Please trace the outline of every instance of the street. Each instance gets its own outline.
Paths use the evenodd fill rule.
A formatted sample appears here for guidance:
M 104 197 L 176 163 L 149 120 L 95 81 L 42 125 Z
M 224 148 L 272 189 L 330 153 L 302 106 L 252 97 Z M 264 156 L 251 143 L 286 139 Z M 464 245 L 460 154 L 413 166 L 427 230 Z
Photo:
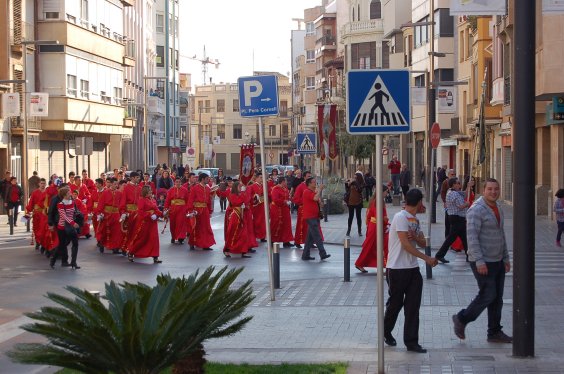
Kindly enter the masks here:
M 351 282 L 343 282 L 343 241 L 346 229 L 347 215 L 331 215 L 328 222 L 322 224 L 330 259 L 320 262 L 317 250 L 312 250 L 315 261 L 301 262 L 301 250 L 281 248 L 281 289 L 276 290 L 276 301 L 271 303 L 266 245 L 262 243 L 251 259 L 223 257 L 223 217 L 217 202 L 211 223 L 217 244 L 213 246 L 214 252 L 189 251 L 187 244 L 171 244 L 168 230 L 160 236 L 162 264 L 154 265 L 151 259 L 140 259 L 131 264 L 123 256 L 97 252 L 94 238 L 80 240 L 78 262 L 81 270 L 57 267 L 51 270 L 46 259 L 33 249 L 24 227 L 17 226 L 14 237 L 9 236 L 4 216 L 0 221 L 0 352 L 0 373 L 53 373 L 56 368 L 15 365 L 3 354 L 19 342 L 41 341 L 41 337 L 23 332 L 19 326 L 30 321 L 23 313 L 35 310 L 48 302 L 43 296 L 46 292 L 63 292 L 66 285 L 103 292 L 103 284 L 109 280 L 154 283 L 157 274 L 164 273 L 180 276 L 208 266 L 246 266 L 239 281 L 252 278 L 256 298 L 246 312 L 255 317 L 243 331 L 231 337 L 208 341 L 205 345 L 208 361 L 261 363 L 350 361 L 349 373 L 375 373 L 377 369 L 376 275 L 374 268 L 362 275 L 353 268 L 363 239 L 353 234 L 351 254 Z M 564 279 L 562 250 L 554 246 L 556 224 L 543 217 L 537 220 L 536 235 L 536 359 L 513 359 L 511 345 L 486 343 L 487 313 L 466 328 L 466 341 L 455 338 L 452 329 L 451 315 L 467 305 L 477 292 L 477 285 L 463 253 L 448 252 L 447 257 L 452 263 L 435 267 L 432 280 L 424 279 L 421 313 L 420 342 L 430 353 L 419 355 L 406 352 L 402 339 L 403 317 L 401 313 L 393 334 L 398 342 L 398 347 L 385 347 L 386 370 L 390 373 L 505 373 L 528 372 L 533 373 L 564 372 L 564 328 L 560 322 L 564 309 Z M 505 295 L 502 322 L 508 335 L 512 335 L 512 271 L 505 281 Z M 444 238 L 443 215 L 439 208 L 438 223 L 432 226 L 432 247 L 435 252 Z M 513 224 L 512 207 L 505 205 L 507 240 L 512 244 Z M 387 205 L 390 218 L 400 207 Z M 421 216 L 421 222 L 426 232 L 426 216 Z M 425 279 L 425 268 L 421 262 L 421 271 Z

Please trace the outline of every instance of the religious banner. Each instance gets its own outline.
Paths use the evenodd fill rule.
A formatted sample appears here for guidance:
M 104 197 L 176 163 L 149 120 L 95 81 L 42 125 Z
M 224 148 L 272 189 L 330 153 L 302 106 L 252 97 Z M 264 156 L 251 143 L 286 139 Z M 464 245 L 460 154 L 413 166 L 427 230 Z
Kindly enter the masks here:
M 327 156 L 333 161 L 337 156 L 336 134 L 337 114 L 337 109 L 335 104 L 318 105 L 318 118 L 319 148 L 321 160 L 325 160 Z
M 241 144 L 240 163 L 240 171 L 239 180 L 243 185 L 247 185 L 251 178 L 254 172 L 255 164 L 255 159 L 254 144 Z

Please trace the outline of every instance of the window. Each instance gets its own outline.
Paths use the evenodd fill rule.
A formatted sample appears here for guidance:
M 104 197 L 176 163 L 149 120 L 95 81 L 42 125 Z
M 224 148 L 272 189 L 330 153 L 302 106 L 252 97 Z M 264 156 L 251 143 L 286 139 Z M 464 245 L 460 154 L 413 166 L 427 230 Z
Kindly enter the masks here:
M 288 114 L 288 102 L 285 100 L 281 100 L 280 103 L 280 116 L 282 116 L 286 117 Z
M 45 12 L 45 19 L 59 19 L 59 12 Z
M 269 125 L 269 136 L 272 137 L 276 137 L 276 126 L 274 125 Z
M 111 102 L 111 98 L 107 95 L 106 91 L 100 91 L 100 97 L 101 101 L 105 103 L 109 103 Z
M 202 113 L 203 111 L 203 101 L 199 100 L 201 101 L 198 101 L 198 113 Z
M 434 15 L 435 25 L 434 30 L 435 36 L 444 37 L 454 37 L 454 19 L 449 13 L 449 9 L 442 8 L 436 10 Z
M 370 4 L 370 19 L 381 19 L 381 1 L 379 0 L 372 0 Z
M 239 99 L 233 99 L 233 112 L 239 112 Z
M 465 52 L 465 44 L 464 46 L 465 41 L 464 34 L 464 30 L 463 30 L 459 32 L 459 62 L 463 62 L 465 59 L 464 50 Z
M 425 87 L 426 83 L 425 82 L 425 75 L 423 74 L 416 77 L 415 78 L 415 82 L 414 82 L 416 87 Z
M 315 34 L 315 27 L 314 22 L 307 22 L 306 25 L 306 36 L 313 35 Z
M 418 47 L 425 43 L 427 43 L 429 40 L 428 30 L 428 26 L 415 26 L 414 28 L 415 40 L 415 47 Z M 426 17 L 422 19 L 417 22 L 428 22 L 428 17 Z
M 121 105 L 122 101 L 122 88 L 120 87 L 115 87 L 113 88 L 114 104 L 117 105 Z
M 288 138 L 289 136 L 289 128 L 288 123 L 282 123 L 281 128 L 281 134 L 282 138 Z
M 67 74 L 67 95 L 76 97 L 77 95 L 77 77 L 74 75 Z
M 370 69 L 370 57 L 360 57 L 359 60 L 359 69 Z
M 210 113 L 211 105 L 211 101 L 209 100 L 205 100 L 205 113 Z
M 311 90 L 315 89 L 315 77 L 306 77 L 306 90 Z
M 164 33 L 164 15 L 162 14 L 158 14 L 157 12 L 156 17 L 156 32 L 159 33 Z
M 313 50 L 307 50 L 306 53 L 306 63 L 315 63 L 315 51 Z
M 242 124 L 233 124 L 233 139 L 242 139 Z
M 217 111 L 219 113 L 224 113 L 225 111 L 225 100 L 223 99 L 218 99 L 216 103 Z
M 372 69 L 376 68 L 376 42 L 366 42 L 364 43 L 357 43 L 351 45 L 351 64 L 353 69 Z
M 89 99 L 89 81 L 85 80 L 82 80 L 80 81 L 81 85 L 81 89 L 80 93 L 82 98 Z
M 164 67 L 164 46 L 161 46 L 157 45 L 156 48 L 156 66 L 159 67 Z
M 218 124 L 217 127 L 217 137 L 218 135 L 220 139 L 225 139 L 225 124 Z
M 178 70 L 179 68 L 179 51 L 177 50 L 175 50 L 174 53 L 175 69 Z
M 88 0 L 81 0 L 81 20 L 84 21 L 88 21 L 89 17 L 88 6 Z

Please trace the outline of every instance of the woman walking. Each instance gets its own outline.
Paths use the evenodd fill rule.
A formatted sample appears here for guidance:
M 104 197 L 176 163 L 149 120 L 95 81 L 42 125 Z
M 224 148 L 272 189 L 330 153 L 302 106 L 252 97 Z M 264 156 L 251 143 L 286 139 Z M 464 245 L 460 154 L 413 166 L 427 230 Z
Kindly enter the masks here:
M 163 215 L 152 198 L 152 192 L 150 186 L 144 186 L 141 190 L 141 197 L 138 201 L 138 206 L 135 230 L 129 247 L 128 258 L 130 262 L 134 262 L 134 257 L 143 258 L 152 257 L 155 264 L 162 263 L 159 259 L 159 236 L 157 219 Z
M 554 205 L 554 212 L 556 213 L 556 217 L 558 229 L 556 240 L 556 246 L 561 248 L 561 243 L 560 243 L 562 232 L 564 232 L 564 189 L 559 189 L 555 195 L 556 199 Z
M 348 180 L 345 184 L 346 191 L 348 192 L 348 198 L 346 202 L 349 212 L 348 223 L 348 227 L 346 235 L 350 236 L 351 227 L 355 212 L 356 212 L 356 216 L 359 236 L 362 236 L 362 223 L 361 212 L 363 205 L 362 192 L 364 188 L 364 180 L 362 172 L 359 171 L 355 173 L 355 180 Z
M 78 232 L 80 229 L 80 223 L 75 221 L 78 217 L 78 210 L 75 203 L 72 199 L 72 195 L 68 187 L 59 188 L 58 194 L 60 201 L 57 205 L 57 210 L 59 218 L 57 224 L 57 231 L 59 242 L 58 246 L 50 260 L 50 266 L 53 270 L 59 256 L 64 259 L 68 244 L 72 242 L 71 251 L 71 260 L 70 264 L 63 262 L 62 267 L 71 266 L 73 270 L 76 269 L 80 269 L 77 263 L 78 243 Z
M 366 219 L 367 228 L 366 237 L 362 245 L 362 250 L 358 258 L 355 263 L 355 267 L 362 273 L 367 273 L 366 267 L 377 267 L 377 258 L 376 243 L 377 239 L 376 214 L 376 194 L 370 199 Z M 383 237 L 383 267 L 386 268 L 388 252 L 388 233 L 389 221 L 384 201 L 385 198 L 388 193 L 388 187 L 383 184 L 383 198 L 382 202 L 383 208 L 383 220 L 382 218 L 384 236 Z

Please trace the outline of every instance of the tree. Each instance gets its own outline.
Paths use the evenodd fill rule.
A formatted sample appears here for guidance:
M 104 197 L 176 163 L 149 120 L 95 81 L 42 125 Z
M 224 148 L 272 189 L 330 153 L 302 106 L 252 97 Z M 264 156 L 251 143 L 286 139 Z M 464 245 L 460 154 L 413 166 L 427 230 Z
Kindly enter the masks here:
M 246 307 L 253 299 L 250 279 L 237 288 L 231 286 L 243 269 L 233 269 L 228 272 L 225 266 L 214 274 L 215 268 L 210 266 L 200 276 L 198 271 L 188 277 L 173 278 L 169 275 L 159 275 L 154 288 L 142 283 L 124 283 L 119 285 L 112 281 L 105 285 L 105 303 L 87 291 L 70 286 L 66 287 L 75 299 L 49 292 L 46 297 L 60 306 L 43 306 L 38 312 L 26 313 L 28 317 L 38 321 L 21 327 L 26 331 L 42 335 L 48 339 L 48 344 L 19 344 L 8 354 L 11 359 L 20 363 L 52 365 L 92 373 L 154 374 L 175 364 L 175 373 L 203 373 L 203 342 L 208 339 L 229 336 L 238 331 L 253 318 L 249 316 L 240 318 Z

